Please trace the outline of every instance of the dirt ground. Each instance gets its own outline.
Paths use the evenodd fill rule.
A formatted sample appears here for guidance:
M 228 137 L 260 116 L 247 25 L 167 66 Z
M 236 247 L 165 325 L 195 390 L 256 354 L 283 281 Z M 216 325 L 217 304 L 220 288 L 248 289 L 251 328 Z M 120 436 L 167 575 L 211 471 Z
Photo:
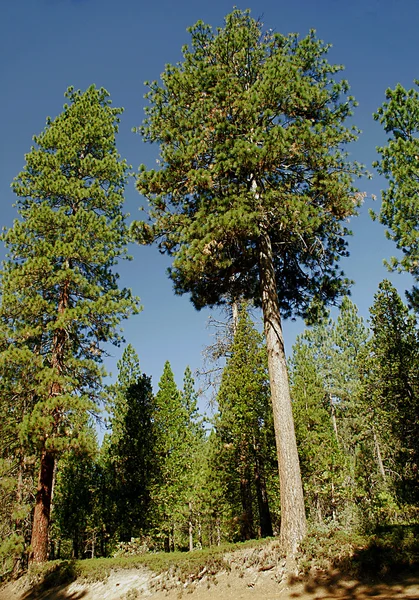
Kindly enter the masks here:
M 419 573 L 401 574 L 398 577 L 384 580 L 377 579 L 364 581 L 346 579 L 337 572 L 328 575 L 320 574 L 313 576 L 305 582 L 289 580 L 278 581 L 278 575 L 274 571 L 241 573 L 237 571 L 217 574 L 210 582 L 204 578 L 198 583 L 178 584 L 176 588 L 168 591 L 155 591 L 156 584 L 161 582 L 146 569 L 133 569 L 113 572 L 105 582 L 87 584 L 77 581 L 65 586 L 42 593 L 32 589 L 24 588 L 21 581 L 0 588 L 0 600 L 132 600 L 149 598 L 153 600 L 322 600 L 362 600 L 373 597 L 377 600 L 419 600 Z

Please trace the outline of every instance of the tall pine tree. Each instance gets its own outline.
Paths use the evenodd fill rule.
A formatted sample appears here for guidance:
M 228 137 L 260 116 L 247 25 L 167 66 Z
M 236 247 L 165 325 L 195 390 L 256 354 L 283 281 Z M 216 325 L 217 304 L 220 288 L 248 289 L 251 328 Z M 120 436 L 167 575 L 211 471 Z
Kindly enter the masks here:
M 108 93 L 93 86 L 83 93 L 70 88 L 66 94 L 68 101 L 63 112 L 54 120 L 48 118 L 45 130 L 34 138 L 35 145 L 26 156 L 26 166 L 13 182 L 20 217 L 2 237 L 10 253 L 2 271 L 2 299 L 0 317 L 9 345 L 0 355 L 1 375 L 15 363 L 20 370 L 24 366 L 32 375 L 24 392 L 26 408 L 19 420 L 17 435 L 35 447 L 40 463 L 31 545 L 33 562 L 42 562 L 48 558 L 48 531 L 54 464 L 57 454 L 70 446 L 82 445 L 86 411 L 95 410 L 103 373 L 101 363 L 105 341 L 118 344 L 121 338 L 117 328 L 120 321 L 139 309 L 137 301 L 127 289 L 119 289 L 114 266 L 118 259 L 126 257 L 127 231 L 122 207 L 129 166 L 118 156 L 115 141 L 121 109 L 112 108 Z
M 419 446 L 417 442 L 419 434 L 419 381 L 418 377 L 419 351 L 418 331 L 416 318 L 410 314 L 396 290 L 388 280 L 384 280 L 380 285 L 370 312 L 372 334 L 364 364 L 364 391 L 369 407 L 369 412 L 376 425 L 375 433 L 380 445 L 380 469 L 384 478 L 389 480 L 399 500 L 403 503 L 414 504 L 418 499 Z
M 291 368 L 291 390 L 293 401 L 293 408 L 306 501 L 311 517 L 320 522 L 326 519 L 335 519 L 344 499 L 342 491 L 342 483 L 345 478 L 345 459 L 339 446 L 335 413 L 331 411 L 330 393 L 328 389 L 330 378 L 323 379 L 323 374 L 312 346 L 307 345 L 301 336 L 293 348 L 293 354 L 290 362 Z M 323 340 L 321 348 L 327 347 Z
M 176 548 L 176 534 L 180 524 L 183 524 L 186 508 L 189 500 L 187 495 L 188 487 L 190 449 L 188 442 L 188 416 L 182 398 L 182 393 L 178 390 L 170 364 L 167 360 L 162 375 L 158 385 L 159 389 L 156 395 L 156 409 L 154 415 L 154 421 L 156 440 L 156 466 L 151 491 L 153 518 L 153 522 L 157 535 L 162 539 L 165 552 Z
M 165 68 L 161 83 L 153 82 L 147 96 L 150 102 L 142 132 L 146 141 L 160 143 L 161 168 L 148 170 L 142 165 L 137 189 L 149 199 L 151 225 L 139 222 L 133 229 L 139 239 L 147 243 L 158 241 L 160 249 L 175 257 L 170 273 L 177 293 L 189 293 L 196 308 L 223 303 L 228 299 L 247 298 L 262 306 L 264 319 L 279 466 L 281 499 L 281 537 L 285 548 L 293 553 L 307 530 L 280 318 L 296 314 L 315 319 L 321 305 L 345 292 L 348 284 L 337 267 L 338 260 L 346 254 L 346 220 L 357 211 L 358 198 L 351 181 L 361 170 L 348 162 L 343 146 L 357 137 L 354 130 L 343 125 L 354 104 L 353 98 L 346 96 L 349 84 L 334 77 L 341 67 L 329 64 L 325 58 L 328 48 L 311 33 L 301 40 L 295 33 L 287 36 L 263 32 L 261 23 L 251 18 L 248 11 L 235 10 L 225 18 L 225 26 L 216 32 L 200 21 L 190 29 L 192 45 L 183 47 L 184 62 Z
M 261 336 L 255 328 L 244 305 L 240 311 L 236 333 L 230 351 L 231 355 L 223 372 L 220 388 L 217 397 L 219 413 L 216 422 L 216 430 L 220 440 L 220 461 L 224 467 L 223 477 L 229 482 L 227 487 L 230 491 L 230 501 L 240 506 L 240 513 L 235 515 L 240 524 L 240 537 L 245 540 L 256 536 L 256 525 L 254 516 L 254 506 L 256 507 L 258 528 L 262 536 L 271 536 L 273 532 L 266 483 L 266 473 L 271 466 L 269 442 L 273 443 L 273 431 L 270 407 L 269 378 L 268 380 L 266 349 L 261 346 Z
M 360 363 L 368 336 L 368 331 L 358 313 L 357 308 L 346 296 L 343 300 L 336 322 L 328 318 L 306 331 L 299 337 L 293 349 L 292 364 L 292 390 L 300 452 L 310 508 L 321 520 L 325 517 L 339 518 L 346 503 L 349 513 L 353 506 L 347 500 L 355 500 L 364 493 L 357 489 L 360 457 L 363 453 L 365 439 L 370 439 L 370 425 L 365 416 L 365 408 L 362 400 Z
M 130 343 L 124 351 L 122 358 L 118 363 L 118 376 L 116 384 L 110 388 L 111 396 L 109 405 L 111 434 L 107 446 L 107 453 L 113 478 L 111 503 L 115 509 L 115 522 L 116 532 L 120 541 L 126 541 L 145 533 L 149 524 L 150 488 L 154 466 L 155 434 L 154 423 L 155 401 L 151 384 L 151 378 L 141 372 L 138 356 Z
M 190 367 L 187 366 L 184 373 L 183 386 L 181 393 L 182 404 L 185 411 L 186 423 L 185 437 L 186 445 L 189 450 L 189 458 L 187 462 L 187 470 L 188 476 L 185 482 L 186 499 L 188 503 L 188 540 L 189 550 L 194 550 L 194 534 L 200 526 L 199 509 L 202 498 L 202 494 L 200 494 L 200 486 L 202 491 L 203 478 L 201 470 L 205 461 L 204 457 L 206 440 L 205 435 L 205 419 L 200 417 L 198 409 L 198 394 L 195 389 L 195 382 Z M 202 543 L 198 538 L 198 543 Z

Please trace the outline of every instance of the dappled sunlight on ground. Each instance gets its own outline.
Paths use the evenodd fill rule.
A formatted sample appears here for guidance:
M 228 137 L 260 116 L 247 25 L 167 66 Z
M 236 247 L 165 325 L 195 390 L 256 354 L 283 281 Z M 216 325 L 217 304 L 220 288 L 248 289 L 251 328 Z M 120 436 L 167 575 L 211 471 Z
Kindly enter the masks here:
M 373 598 L 380 600 L 419 600 L 419 571 L 400 573 L 395 576 L 379 577 L 370 577 L 363 579 L 351 579 L 338 570 L 327 573 L 321 572 L 314 573 L 303 581 L 297 577 L 279 581 L 279 573 L 274 570 L 266 571 L 254 569 L 248 569 L 243 572 L 235 570 L 229 573 L 223 572 L 197 583 L 179 584 L 173 589 L 155 591 L 156 576 L 146 569 L 127 569 L 112 572 L 105 582 L 87 583 L 81 580 L 47 591 L 42 591 L 41 587 L 23 590 L 22 582 L 17 582 L 0 589 L 0 600 L 131 600 L 143 598 L 154 600 L 179 600 L 180 598 L 194 600 L 362 600 Z

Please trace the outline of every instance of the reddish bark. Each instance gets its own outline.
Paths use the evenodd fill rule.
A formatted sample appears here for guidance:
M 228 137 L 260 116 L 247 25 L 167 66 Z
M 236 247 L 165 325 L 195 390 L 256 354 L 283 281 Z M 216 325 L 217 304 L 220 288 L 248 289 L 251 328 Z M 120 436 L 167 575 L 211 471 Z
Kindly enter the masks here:
M 41 461 L 36 498 L 32 532 L 30 562 L 33 563 L 40 563 L 48 560 L 48 541 L 52 488 L 54 468 L 54 459 L 53 455 L 44 449 L 41 456 Z
M 32 549 L 30 557 L 30 562 L 40 563 L 48 560 L 49 529 L 54 473 L 54 455 L 44 447 L 41 453 L 41 460 L 33 522 L 31 544 Z M 67 332 L 63 329 L 57 329 L 53 336 L 51 356 L 51 364 L 57 374 L 57 380 L 63 371 L 65 359 L 65 347 L 67 340 Z M 67 279 L 62 287 L 58 303 L 57 315 L 62 315 L 69 305 L 70 285 Z M 59 397 L 62 392 L 62 387 L 58 380 L 51 384 L 49 395 L 51 399 Z M 54 421 L 52 434 L 56 432 L 60 422 L 60 411 L 57 405 L 53 412 Z M 67 268 L 71 263 L 67 261 Z

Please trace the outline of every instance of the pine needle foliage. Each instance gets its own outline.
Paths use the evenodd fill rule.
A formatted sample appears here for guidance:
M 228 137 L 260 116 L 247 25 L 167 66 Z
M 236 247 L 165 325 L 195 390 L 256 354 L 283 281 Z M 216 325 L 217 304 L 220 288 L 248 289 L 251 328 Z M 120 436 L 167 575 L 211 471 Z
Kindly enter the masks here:
M 100 366 L 104 342 L 120 343 L 121 337 L 117 327 L 120 320 L 137 311 L 137 301 L 127 289 L 120 290 L 117 283 L 118 275 L 112 270 L 118 259 L 126 258 L 127 230 L 122 208 L 128 171 L 127 163 L 120 159 L 115 146 L 119 109 L 111 107 L 108 92 L 91 87 L 84 93 L 69 88 L 66 94 L 69 102 L 55 120 L 48 118 L 45 130 L 33 139 L 36 144 L 26 156 L 26 166 L 11 185 L 18 198 L 16 203 L 20 217 L 2 237 L 10 253 L 3 267 L 1 317 L 9 344 L 0 355 L 0 365 L 3 369 L 12 364 L 26 364 L 34 375 L 28 384 L 33 402 L 33 409 L 25 412 L 19 434 L 28 436 L 36 444 L 58 452 L 78 435 L 74 416 L 85 410 L 94 408 L 93 400 L 98 398 L 103 371 Z M 60 390 L 58 394 L 51 390 L 57 383 Z
M 272 536 L 273 532 L 267 488 L 267 475 L 271 475 L 272 468 L 275 464 L 275 449 L 267 363 L 266 349 L 262 344 L 263 337 L 256 329 L 248 313 L 246 305 L 241 307 L 237 328 L 231 348 L 231 354 L 223 371 L 220 388 L 217 396 L 218 412 L 215 423 L 216 433 L 219 439 L 219 454 L 217 459 L 219 476 L 224 483 L 231 514 L 230 530 L 242 540 L 257 537 L 257 531 L 263 536 Z
M 1 274 L 2 301 L 0 310 L 1 330 L 5 344 L 0 354 L 0 372 L 6 379 L 13 368 L 31 373 L 30 379 L 21 380 L 17 393 L 20 411 L 16 420 L 16 436 L 41 457 L 41 473 L 48 473 L 48 482 L 39 483 L 37 503 L 49 502 L 54 457 L 70 447 L 83 446 L 87 415 L 96 410 L 101 391 L 101 381 L 104 371 L 101 365 L 106 343 L 120 344 L 119 322 L 139 310 L 138 301 L 128 289 L 120 289 L 114 267 L 119 259 L 127 258 L 128 231 L 122 208 L 129 167 L 118 155 L 115 141 L 121 109 L 112 107 L 108 92 L 93 86 L 83 92 L 68 88 L 63 112 L 55 119 L 48 118 L 44 131 L 33 139 L 35 144 L 26 156 L 26 165 L 11 185 L 16 195 L 19 217 L 2 238 L 9 252 Z M 35 560 L 46 560 L 46 524 L 42 525 L 42 550 Z M 44 518 L 49 515 L 45 503 L 39 514 Z M 6 394 L 1 400 L 10 406 L 12 397 Z
M 156 406 L 153 418 L 156 438 L 155 445 L 156 462 L 154 475 L 151 488 L 151 507 L 153 518 L 153 526 L 166 551 L 174 550 L 176 545 L 176 529 L 183 520 L 183 514 L 186 510 L 187 504 L 190 499 L 188 482 L 192 484 L 191 473 L 191 455 L 189 419 L 182 393 L 178 390 L 170 363 L 166 361 L 158 386 L 158 391 L 156 395 Z
M 381 223 L 387 227 L 386 236 L 395 242 L 397 249 L 401 251 L 401 256 L 392 258 L 387 265 L 391 270 L 408 271 L 417 281 L 419 277 L 419 203 L 418 199 L 419 179 L 419 94 L 416 88 L 408 90 L 398 83 L 395 89 L 386 89 L 386 100 L 374 115 L 374 119 L 380 122 L 388 136 L 387 145 L 376 148 L 382 158 L 373 164 L 379 173 L 388 180 L 388 188 L 382 191 L 382 205 L 378 216 Z M 417 306 L 419 298 L 419 291 L 414 287 L 411 293 L 411 301 Z M 415 85 L 419 86 L 419 81 L 415 80 Z M 378 217 L 373 213 L 373 218 Z
M 343 67 L 328 64 L 326 56 L 329 47 L 317 39 L 314 30 L 300 40 L 296 34 L 286 36 L 263 31 L 261 22 L 254 20 L 248 11 L 235 10 L 225 18 L 225 26 L 215 31 L 201 21 L 190 29 L 191 43 L 183 48 L 183 61 L 175 66 L 167 65 L 160 81 L 149 84 L 147 115 L 140 132 L 146 141 L 160 143 L 160 169 L 141 167 L 137 182 L 138 191 L 148 199 L 150 222 L 139 222 L 133 225 L 133 234 L 142 243 L 157 242 L 160 250 L 173 256 L 173 264 L 169 271 L 177 294 L 190 293 L 195 308 L 221 304 L 232 300 L 249 299 L 263 309 L 278 456 L 282 508 L 281 537 L 285 547 L 294 553 L 306 530 L 303 498 L 280 320 L 297 314 L 314 320 L 322 313 L 324 304 L 347 292 L 349 283 L 338 267 L 339 258 L 346 255 L 347 219 L 356 213 L 361 198 L 353 186 L 353 178 L 363 173 L 361 167 L 349 161 L 343 146 L 356 139 L 357 131 L 344 125 L 355 104 L 345 80 L 338 81 L 336 75 Z
M 356 130 L 343 126 L 356 102 L 351 96 L 345 97 L 349 87 L 345 80 L 337 81 L 334 77 L 343 67 L 327 63 L 326 56 L 329 46 L 316 38 L 314 30 L 300 40 L 296 34 L 286 36 L 263 31 L 261 22 L 254 20 L 248 11 L 235 10 L 225 18 L 225 27 L 215 31 L 201 21 L 189 29 L 192 44 L 183 48 L 183 63 L 166 66 L 161 82 L 149 83 L 147 116 L 140 130 L 146 141 L 160 143 L 160 169 L 148 169 L 142 164 L 137 183 L 138 190 L 149 199 L 151 224 L 138 222 L 133 229 L 143 241 L 157 240 L 161 251 L 175 256 L 170 274 L 178 293 L 190 292 L 195 307 L 217 304 L 224 298 L 245 297 L 260 303 L 257 243 L 263 228 L 267 229 L 272 242 L 277 286 L 282 316 L 297 314 L 308 316 L 313 298 L 323 301 L 343 292 L 347 284 L 336 267 L 336 261 L 346 254 L 344 238 L 348 231 L 342 220 L 356 213 L 358 197 L 352 186 L 352 177 L 362 173 L 358 165 L 349 163 L 342 147 L 356 138 Z
M 377 439 L 380 441 L 384 476 L 387 485 L 401 504 L 416 504 L 418 500 L 418 484 L 419 454 L 417 441 L 419 433 L 419 381 L 418 376 L 419 354 L 419 338 L 417 320 L 403 303 L 397 291 L 387 279 L 380 284 L 370 311 L 372 335 L 364 363 L 364 393 L 368 399 L 370 412 L 374 415 L 377 426 Z
M 150 377 L 141 372 L 138 355 L 132 346 L 128 344 L 118 365 L 118 376 L 116 384 L 110 388 L 110 402 L 109 407 L 111 432 L 105 453 L 109 462 L 109 474 L 112 479 L 112 490 L 109 494 L 108 504 L 114 507 L 114 527 L 119 541 L 128 542 L 131 538 L 143 535 L 149 523 L 150 487 L 155 464 L 154 452 L 155 448 L 154 414 L 156 407 Z

